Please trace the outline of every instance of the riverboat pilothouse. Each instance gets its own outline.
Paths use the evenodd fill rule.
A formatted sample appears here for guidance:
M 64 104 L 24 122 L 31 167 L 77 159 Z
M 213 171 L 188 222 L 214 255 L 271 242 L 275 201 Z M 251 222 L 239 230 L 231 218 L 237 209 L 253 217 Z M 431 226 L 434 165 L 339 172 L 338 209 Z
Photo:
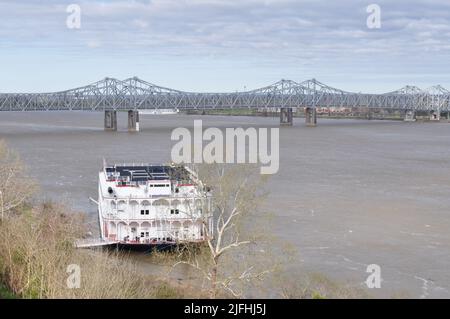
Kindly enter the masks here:
M 99 174 L 99 187 L 98 210 L 102 240 L 125 245 L 175 245 L 181 243 L 197 243 L 205 241 L 211 234 L 213 219 L 210 213 L 211 196 L 193 170 L 185 166 L 169 165 L 117 165 L 109 166 L 104 164 L 103 170 Z

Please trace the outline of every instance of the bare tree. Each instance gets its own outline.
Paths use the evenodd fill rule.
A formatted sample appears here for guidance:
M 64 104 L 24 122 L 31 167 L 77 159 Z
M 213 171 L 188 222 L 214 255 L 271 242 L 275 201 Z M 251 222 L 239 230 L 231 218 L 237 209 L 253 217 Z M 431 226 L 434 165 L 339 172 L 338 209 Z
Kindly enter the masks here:
M 1 220 L 3 220 L 6 214 L 24 204 L 27 199 L 29 199 L 35 190 L 35 182 L 27 176 L 23 165 L 18 155 L 9 149 L 8 148 L 5 142 L 0 140 L 0 206 Z
M 243 249 L 250 248 L 251 244 L 256 244 L 262 234 L 250 232 L 251 226 L 257 218 L 262 218 L 259 208 L 266 195 L 264 188 L 266 178 L 257 173 L 256 168 L 250 165 L 215 165 L 202 165 L 195 167 L 198 177 L 198 181 L 206 191 L 205 197 L 212 195 L 210 202 L 208 197 L 199 211 L 198 204 L 192 207 L 190 214 L 193 219 L 201 219 L 204 234 L 206 234 L 205 246 L 201 249 L 189 245 L 183 247 L 180 254 L 181 260 L 175 263 L 172 269 L 179 264 L 187 264 L 200 272 L 209 285 L 209 294 L 211 298 L 216 298 L 220 291 L 225 291 L 236 297 L 242 296 L 243 292 L 242 287 L 239 283 L 247 283 L 261 279 L 272 270 L 265 268 L 263 264 L 243 262 L 242 258 L 249 255 Z M 209 222 L 212 213 L 214 223 Z M 241 259 L 239 262 L 233 256 Z

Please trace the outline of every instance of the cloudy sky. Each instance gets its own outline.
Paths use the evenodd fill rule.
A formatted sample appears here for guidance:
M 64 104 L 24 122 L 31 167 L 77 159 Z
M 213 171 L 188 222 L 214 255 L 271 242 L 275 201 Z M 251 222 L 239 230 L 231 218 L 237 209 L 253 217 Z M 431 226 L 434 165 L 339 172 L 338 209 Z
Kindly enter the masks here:
M 351 91 L 380 92 L 392 91 L 407 84 L 416 85 L 425 88 L 439 83 L 450 89 L 450 0 L 250 0 L 91 0 L 87 1 L 70 0 L 0 0 L 0 92 L 32 92 L 55 91 L 81 86 L 106 77 L 124 78 L 138 76 L 152 83 L 183 90 L 198 91 L 232 91 L 256 88 L 270 84 L 283 78 L 298 81 L 315 78 L 332 86 Z M 69 4 L 78 4 L 81 9 L 81 29 L 69 29 L 65 23 L 69 15 L 66 10 Z M 381 7 L 381 28 L 370 29 L 367 25 L 367 6 L 374 3 Z

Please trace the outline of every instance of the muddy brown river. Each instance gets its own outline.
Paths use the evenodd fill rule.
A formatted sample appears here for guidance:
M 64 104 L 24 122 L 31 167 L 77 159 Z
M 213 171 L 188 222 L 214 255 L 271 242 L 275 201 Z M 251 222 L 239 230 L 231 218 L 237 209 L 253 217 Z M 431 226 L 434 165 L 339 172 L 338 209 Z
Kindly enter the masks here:
M 280 170 L 269 181 L 270 194 L 266 205 L 275 217 L 270 231 L 282 240 L 293 245 L 299 254 L 297 260 L 288 265 L 286 272 L 298 270 L 320 272 L 335 280 L 362 288 L 367 277 L 366 268 L 369 264 L 380 264 L 382 280 L 381 288 L 366 289 L 372 296 L 389 298 L 398 295 L 415 298 L 450 298 L 450 123 L 409 123 L 390 121 L 336 120 L 319 119 L 317 128 L 307 128 L 301 119 L 294 118 L 294 127 L 280 128 Z M 5 139 L 12 148 L 16 149 L 29 167 L 31 175 L 37 178 L 40 184 L 42 198 L 64 201 L 75 209 L 85 211 L 95 216 L 96 208 L 87 198 L 97 196 L 97 175 L 104 158 L 111 162 L 139 162 L 160 163 L 170 161 L 170 151 L 173 144 L 169 137 L 174 127 L 192 127 L 194 118 L 202 118 L 204 127 L 278 127 L 278 118 L 220 116 L 154 115 L 141 117 L 141 133 L 128 133 L 126 127 L 126 113 L 119 113 L 119 131 L 112 133 L 103 131 L 103 113 L 77 112 L 32 112 L 26 113 L 0 112 L 0 139 Z M 136 257 L 144 264 L 146 258 Z

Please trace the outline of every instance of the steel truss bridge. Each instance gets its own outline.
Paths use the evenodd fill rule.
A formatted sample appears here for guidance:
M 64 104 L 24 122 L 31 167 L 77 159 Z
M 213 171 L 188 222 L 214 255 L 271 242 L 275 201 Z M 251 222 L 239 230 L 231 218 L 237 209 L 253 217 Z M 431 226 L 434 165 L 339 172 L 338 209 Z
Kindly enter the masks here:
M 45 111 L 68 110 L 100 111 L 107 110 L 173 109 L 209 109 L 250 108 L 337 107 L 361 107 L 416 111 L 450 111 L 450 91 L 439 85 L 423 90 L 414 86 L 406 86 L 399 90 L 383 94 L 369 94 L 348 92 L 328 86 L 314 79 L 299 83 L 291 80 L 282 80 L 269 86 L 254 90 L 230 93 L 200 93 L 180 91 L 151 84 L 136 77 L 123 80 L 107 78 L 89 85 L 69 90 L 50 93 L 0 93 L 0 111 Z

